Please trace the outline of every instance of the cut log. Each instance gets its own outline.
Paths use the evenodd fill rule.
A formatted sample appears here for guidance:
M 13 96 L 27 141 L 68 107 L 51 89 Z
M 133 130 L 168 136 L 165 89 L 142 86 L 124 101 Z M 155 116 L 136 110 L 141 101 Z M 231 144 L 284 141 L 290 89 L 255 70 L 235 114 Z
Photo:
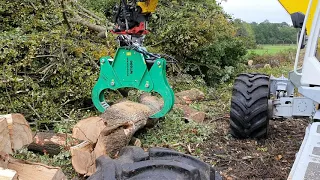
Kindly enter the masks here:
M 13 170 L 9 169 L 5 169 L 0 167 L 0 180 L 17 180 L 17 175 L 16 177 L 17 172 Z
M 94 117 L 82 120 L 74 127 L 73 137 L 87 141 L 77 146 L 71 147 L 72 163 L 74 168 L 79 174 L 90 175 L 95 172 L 95 160 L 102 155 L 116 156 L 120 149 L 128 145 L 134 133 L 145 126 L 150 116 L 156 111 L 148 106 L 141 104 L 128 101 L 123 101 L 108 108 L 106 112 L 99 117 Z
M 28 122 L 26 120 L 22 114 L 9 114 L 11 115 L 7 115 L 6 118 L 8 123 L 9 131 L 11 139 L 11 145 L 13 150 L 15 151 L 20 149 L 23 147 L 32 143 L 32 132 Z
M 8 169 L 11 169 L 17 172 L 17 179 L 30 180 L 64 180 L 68 179 L 66 177 L 63 173 L 60 167 L 53 167 L 38 163 L 35 163 L 26 161 L 18 160 L 11 158 L 10 158 L 8 166 Z
M 192 108 L 187 105 L 183 105 L 177 104 L 174 106 L 182 110 L 184 114 L 184 117 L 185 119 L 190 121 L 191 120 L 196 122 L 201 123 L 205 120 L 206 114 L 204 112 L 198 111 Z
M 79 140 L 88 141 L 94 144 L 96 143 L 101 132 L 106 126 L 105 127 L 105 123 L 101 117 L 91 117 L 80 121 L 74 126 L 73 131 L 72 137 Z
M 85 175 L 92 175 L 96 170 L 95 162 L 96 158 L 95 151 L 94 153 L 94 148 L 93 144 L 88 141 L 85 141 L 80 144 L 72 147 L 70 149 L 72 156 L 72 164 L 74 169 L 79 173 Z
M 199 101 L 203 100 L 205 98 L 205 94 L 201 91 L 195 88 L 193 88 L 193 89 L 176 93 L 175 96 L 175 104 L 191 104 L 192 102 Z
M 31 129 L 28 123 L 22 114 L 9 114 L 7 115 L 0 115 L 0 125 L 1 123 L 0 132 L 0 139 L 3 138 L 3 143 L 1 140 L 0 145 L 0 151 L 2 151 L 11 154 L 15 151 L 20 149 L 23 147 L 32 143 L 32 134 Z M 9 139 L 11 151 L 7 148 L 8 143 L 6 139 L 8 138 L 7 135 L 9 135 Z M 4 121 L 5 118 L 6 124 Z
M 28 146 L 28 150 L 36 152 L 38 152 L 51 155 L 56 155 L 60 153 L 62 149 L 67 150 L 69 150 L 71 146 L 77 145 L 78 144 L 83 142 L 79 140 L 72 137 L 71 135 L 58 133 L 41 132 L 37 132 L 34 136 L 33 138 L 33 142 Z
M 105 146 L 105 152 L 109 155 L 113 156 L 123 147 L 127 145 L 130 141 L 134 133 L 145 126 L 150 115 L 154 114 L 154 110 L 145 105 L 128 101 L 124 101 L 126 102 L 119 103 L 112 106 L 103 114 L 102 113 L 101 117 L 105 122 L 107 127 L 102 131 L 97 142 L 97 146 Z
M 10 154 L 14 153 L 13 152 L 11 148 L 11 143 L 10 139 L 8 126 L 6 118 L 2 117 L 0 117 L 0 152 L 4 152 Z

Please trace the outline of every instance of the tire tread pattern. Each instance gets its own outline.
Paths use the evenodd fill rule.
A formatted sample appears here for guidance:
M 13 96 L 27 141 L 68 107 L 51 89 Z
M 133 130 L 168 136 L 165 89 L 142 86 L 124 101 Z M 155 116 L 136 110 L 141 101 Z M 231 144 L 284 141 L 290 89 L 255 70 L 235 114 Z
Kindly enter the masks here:
M 264 74 L 250 73 L 246 73 L 244 74 L 240 74 L 235 80 L 233 88 L 231 101 L 230 120 L 230 127 L 231 133 L 234 137 L 243 139 L 244 138 L 265 138 L 267 135 L 269 122 L 268 113 L 269 82 L 269 76 Z

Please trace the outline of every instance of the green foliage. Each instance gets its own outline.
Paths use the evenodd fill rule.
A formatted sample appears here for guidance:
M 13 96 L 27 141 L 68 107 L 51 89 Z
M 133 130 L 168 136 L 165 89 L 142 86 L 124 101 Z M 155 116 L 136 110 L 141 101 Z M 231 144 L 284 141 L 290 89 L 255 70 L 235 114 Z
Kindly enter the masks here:
M 223 82 L 229 79 L 233 73 L 232 69 L 242 62 L 243 58 L 242 58 L 246 53 L 246 49 L 243 42 L 239 38 L 235 37 L 235 27 L 227 20 L 220 7 L 214 3 L 204 2 L 185 2 L 181 5 L 173 2 L 166 2 L 159 6 L 157 11 L 154 15 L 149 27 L 151 27 L 152 34 L 147 39 L 147 47 L 151 50 L 169 54 L 175 57 L 184 67 L 186 72 L 193 74 L 201 74 L 205 76 L 207 82 L 212 85 L 217 82 Z
M 91 96 L 91 90 L 98 76 L 99 69 L 97 65 L 99 57 L 113 53 L 114 46 L 105 47 L 104 40 L 99 39 L 85 27 L 74 24 L 72 30 L 68 30 L 65 24 L 62 23 L 62 16 L 59 2 L 49 1 L 47 5 L 36 1 L 25 2 L 13 1 L 14 2 L 2 3 L 0 14 L 5 18 L 0 18 L 2 22 L 0 34 L 0 65 L 1 69 L 0 78 L 0 91 L 4 93 L 0 98 L 0 113 L 3 114 L 17 112 L 24 114 L 28 120 L 34 121 L 38 124 L 43 122 L 58 121 L 70 118 L 70 114 L 73 114 L 73 118 L 79 119 L 85 116 L 95 114 L 85 109 L 92 109 Z
M 296 44 L 297 36 L 297 30 L 291 26 L 284 22 L 282 23 L 271 23 L 267 20 L 259 24 L 257 23 L 251 23 L 252 28 L 254 31 L 256 39 L 257 44 Z
M 106 11 L 110 13 L 111 13 L 113 8 L 116 3 L 119 3 L 120 0 L 93 0 L 95 1 L 89 0 L 80 0 L 80 4 L 81 3 L 90 9 L 94 10 L 96 12 L 102 12 Z
M 255 32 L 254 32 L 252 27 L 251 24 L 250 24 L 239 19 L 235 19 L 233 22 L 236 27 L 237 27 L 237 31 L 236 35 L 243 41 L 245 42 L 245 46 L 250 49 L 256 48 L 256 43 Z

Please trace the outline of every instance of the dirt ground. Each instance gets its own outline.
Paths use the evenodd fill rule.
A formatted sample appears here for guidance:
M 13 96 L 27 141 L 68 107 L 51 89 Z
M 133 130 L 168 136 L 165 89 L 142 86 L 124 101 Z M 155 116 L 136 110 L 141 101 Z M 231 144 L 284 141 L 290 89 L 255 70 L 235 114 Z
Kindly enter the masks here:
M 221 173 L 224 178 L 229 180 L 242 179 L 240 180 L 249 179 L 287 179 L 294 161 L 296 153 L 297 153 L 304 137 L 304 131 L 308 124 L 308 120 L 301 119 L 289 120 L 282 120 L 270 121 L 269 136 L 267 140 L 237 140 L 231 137 L 228 133 L 229 127 L 227 118 L 225 119 L 221 119 L 215 122 L 216 130 L 205 143 L 203 143 L 202 148 L 204 152 L 204 160 L 209 163 L 216 164 L 215 169 Z

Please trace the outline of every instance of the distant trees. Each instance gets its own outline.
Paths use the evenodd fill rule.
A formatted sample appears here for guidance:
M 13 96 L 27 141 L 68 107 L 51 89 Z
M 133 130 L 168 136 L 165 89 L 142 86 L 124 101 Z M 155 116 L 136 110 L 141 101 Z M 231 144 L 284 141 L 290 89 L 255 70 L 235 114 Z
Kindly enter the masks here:
M 239 19 L 236 19 L 232 22 L 238 27 L 237 31 L 237 35 L 241 37 L 247 41 L 247 44 L 248 48 L 254 48 L 255 43 L 256 44 L 292 44 L 296 43 L 296 40 L 297 30 L 290 25 L 285 22 L 279 23 L 272 23 L 267 20 L 261 23 L 255 23 L 257 22 L 249 23 L 245 22 Z

